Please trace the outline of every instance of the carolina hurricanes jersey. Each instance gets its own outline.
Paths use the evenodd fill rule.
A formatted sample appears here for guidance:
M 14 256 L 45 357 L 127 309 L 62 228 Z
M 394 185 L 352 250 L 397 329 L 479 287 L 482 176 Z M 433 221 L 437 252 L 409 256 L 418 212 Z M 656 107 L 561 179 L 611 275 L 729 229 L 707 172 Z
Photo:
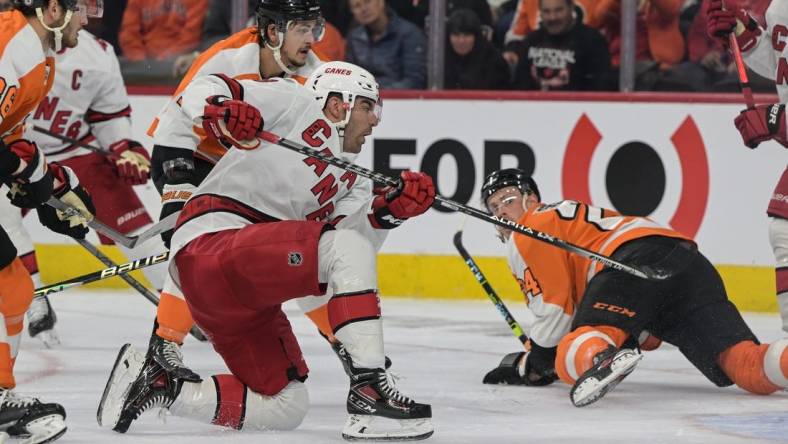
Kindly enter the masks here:
M 238 80 L 248 79 L 263 80 L 260 74 L 260 48 L 255 27 L 249 27 L 215 44 L 197 58 L 180 83 L 175 93 L 155 119 L 148 132 L 156 145 L 188 149 L 196 149 L 197 155 L 214 163 L 225 153 L 226 149 L 211 139 L 207 139 L 201 127 L 190 125 L 175 125 L 179 120 L 178 102 L 181 92 L 197 77 L 219 73 Z M 301 83 L 322 63 L 325 58 L 310 50 L 305 65 L 297 70 L 293 78 Z M 159 126 L 167 126 L 167 131 L 158 131 Z
M 602 269 L 602 265 L 584 257 L 514 232 L 507 242 L 509 265 L 525 296 L 528 304 L 535 317 L 535 321 L 530 332 L 531 340 L 543 347 L 556 347 L 563 336 L 569 333 L 574 313 L 584 294 L 588 282 Z M 615 211 L 594 207 L 574 201 L 567 200 L 530 209 L 517 223 L 559 238 L 578 246 L 608 256 L 624 243 L 634 239 L 652 235 L 658 235 L 688 239 L 677 232 L 661 226 L 646 218 L 621 215 Z
M 56 55 L 56 73 L 54 85 L 47 97 L 43 99 L 31 116 L 25 137 L 36 142 L 50 160 L 56 161 L 86 154 L 90 151 L 33 130 L 32 126 L 40 126 L 50 131 L 87 143 L 98 141 L 97 145 L 106 149 L 117 141 L 132 138 L 130 115 L 131 109 L 117 58 L 111 45 L 82 29 L 79 34 L 79 45 L 64 50 Z
M 381 243 L 386 231 L 373 228 L 368 219 L 373 197 L 371 181 L 339 168 L 278 146 L 264 142 L 254 150 L 229 149 L 196 190 L 190 201 L 206 195 L 234 203 L 275 220 L 311 220 L 326 221 L 340 219 L 336 227 L 357 230 L 377 244 Z M 274 79 L 266 81 L 243 80 L 235 81 L 227 77 L 211 75 L 198 78 L 185 89 L 180 101 L 181 118 L 197 124 L 203 113 L 206 97 L 219 94 L 231 97 L 243 97 L 246 102 L 258 108 L 263 116 L 266 130 L 285 138 L 296 141 L 333 156 L 340 156 L 341 144 L 336 127 L 326 118 L 313 93 L 291 79 Z M 243 227 L 254 222 L 236 212 L 215 210 L 187 220 L 178 227 L 172 239 L 171 250 L 173 256 L 185 245 L 202 234 Z
M 761 33 L 755 46 L 742 54 L 746 64 L 757 73 L 767 78 L 774 79 L 779 97 L 781 103 L 788 103 L 788 2 L 784 0 L 773 0 L 766 11 L 765 16 L 767 27 L 765 31 Z
M 7 144 L 22 137 L 23 125 L 26 117 L 46 95 L 51 87 L 54 76 L 54 53 L 50 51 L 44 52 L 40 38 L 28 23 L 24 15 L 17 10 L 0 13 L 0 135 Z

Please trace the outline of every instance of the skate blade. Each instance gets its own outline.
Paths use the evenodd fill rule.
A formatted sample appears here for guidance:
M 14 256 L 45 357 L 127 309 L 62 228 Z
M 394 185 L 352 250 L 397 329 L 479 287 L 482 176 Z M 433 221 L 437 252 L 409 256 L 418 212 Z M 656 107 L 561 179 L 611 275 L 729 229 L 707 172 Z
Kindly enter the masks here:
M 354 414 L 349 417 L 342 431 L 342 436 L 345 440 L 352 441 L 409 441 L 422 440 L 428 438 L 435 432 L 430 418 L 402 420 L 390 420 L 396 422 L 399 426 L 389 427 L 391 429 L 379 428 L 379 424 L 382 417 L 370 415 L 358 415 Z
M 570 394 L 571 400 L 574 406 L 579 407 L 584 407 L 597 401 L 606 395 L 606 393 L 615 388 L 621 380 L 634 370 L 634 368 L 640 361 L 644 354 L 638 353 L 630 356 L 619 364 L 616 369 L 612 370 L 610 375 L 600 381 L 593 377 L 585 380 L 572 389 Z
M 43 331 L 35 335 L 35 338 L 41 341 L 46 348 L 50 349 L 59 347 L 62 344 L 57 333 L 54 329 Z
M 28 423 L 25 428 L 30 435 L 20 444 L 42 444 L 51 442 L 57 440 L 66 433 L 67 428 L 63 417 L 58 414 L 52 414 L 36 419 Z
M 144 356 L 138 352 L 130 344 L 126 344 L 121 347 L 101 398 L 97 413 L 97 419 L 98 425 L 104 427 L 115 427 L 120 418 L 121 411 L 130 387 L 142 370 L 144 363 Z

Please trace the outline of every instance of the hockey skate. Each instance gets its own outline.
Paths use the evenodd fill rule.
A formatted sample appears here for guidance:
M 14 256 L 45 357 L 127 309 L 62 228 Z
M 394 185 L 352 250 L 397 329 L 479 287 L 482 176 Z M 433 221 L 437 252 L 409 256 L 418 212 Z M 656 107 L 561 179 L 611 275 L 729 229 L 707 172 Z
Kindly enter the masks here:
M 431 406 L 427 404 L 420 404 L 401 394 L 396 388 L 390 374 L 384 369 L 363 369 L 354 367 L 348 353 L 342 347 L 337 353 L 351 378 L 351 382 L 347 400 L 347 410 L 350 415 L 342 431 L 342 437 L 347 440 L 392 441 L 418 440 L 425 439 L 432 435 L 434 430 L 431 421 Z M 378 418 L 394 419 L 399 425 L 381 423 Z
M 16 394 L 13 390 L 0 388 L 0 431 L 13 438 L 24 439 L 23 444 L 36 444 L 52 442 L 61 437 L 67 430 L 65 423 L 65 410 L 61 405 L 54 403 L 43 403 L 37 399 Z
M 47 297 L 45 296 L 38 296 L 33 299 L 27 312 L 28 324 L 28 331 L 31 337 L 41 340 L 47 348 L 52 348 L 60 344 L 60 340 L 54 328 L 57 321 L 57 317 Z
M 570 390 L 570 398 L 575 407 L 582 407 L 598 401 L 608 392 L 614 388 L 629 374 L 633 371 L 635 367 L 644 356 L 640 353 L 631 349 L 618 349 L 611 345 L 605 350 L 597 354 L 594 358 L 594 366 L 581 375 Z
M 125 433 L 133 421 L 139 418 L 141 414 L 150 409 L 159 407 L 164 409 L 168 408 L 179 394 L 183 381 L 172 377 L 152 358 L 145 358 L 127 343 L 121 349 L 101 400 L 97 415 L 100 425 L 112 427 L 115 432 Z
M 201 382 L 202 378 L 183 363 L 180 347 L 177 343 L 164 339 L 154 333 L 151 338 L 146 358 L 151 358 L 164 369 L 167 374 L 174 378 L 192 382 Z

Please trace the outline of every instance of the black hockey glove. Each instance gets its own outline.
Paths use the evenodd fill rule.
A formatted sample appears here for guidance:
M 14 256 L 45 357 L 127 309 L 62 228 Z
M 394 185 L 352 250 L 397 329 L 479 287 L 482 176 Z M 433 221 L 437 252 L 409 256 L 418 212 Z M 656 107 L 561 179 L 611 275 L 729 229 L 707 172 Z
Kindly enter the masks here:
M 56 209 L 45 204 L 37 207 L 38 218 L 42 225 L 57 233 L 63 234 L 76 239 L 84 239 L 89 230 L 87 226 L 80 224 L 74 224 L 68 219 L 61 220 Z M 95 214 L 96 210 L 93 204 L 91 197 L 81 185 L 77 185 L 70 190 L 81 200 L 85 207 L 91 214 Z
M 483 384 L 501 384 L 535 386 L 543 386 L 551 384 L 558 379 L 554 367 L 554 363 L 556 348 L 543 348 L 533 343 L 531 352 L 517 352 L 506 355 L 502 360 L 498 367 L 487 373 L 483 380 Z M 525 359 L 524 372 L 520 372 L 521 359 Z

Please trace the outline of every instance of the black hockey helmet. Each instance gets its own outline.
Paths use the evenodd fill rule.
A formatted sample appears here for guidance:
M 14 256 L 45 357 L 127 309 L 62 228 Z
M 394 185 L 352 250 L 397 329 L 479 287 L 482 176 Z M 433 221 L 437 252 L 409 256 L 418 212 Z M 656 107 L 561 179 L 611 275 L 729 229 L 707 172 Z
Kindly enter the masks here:
M 321 18 L 320 0 L 259 0 L 259 4 L 256 11 L 258 26 L 261 30 L 271 23 L 275 23 L 279 32 L 285 32 L 288 22 L 293 21 L 298 21 L 317 20 Z
M 535 194 L 540 201 L 541 199 L 540 193 L 534 180 L 521 169 L 515 168 L 508 168 L 495 171 L 489 174 L 485 179 L 482 186 L 481 193 L 482 202 L 487 208 L 487 201 L 492 194 L 501 189 L 506 187 L 513 186 L 517 187 L 523 194 L 531 193 Z
M 16 9 L 20 10 L 24 15 L 35 15 L 37 8 L 45 8 L 49 5 L 49 0 L 14 0 L 13 2 Z M 103 0 L 86 0 L 83 5 L 87 16 L 92 17 L 101 17 L 103 10 Z M 64 9 L 72 11 L 78 11 L 80 8 L 78 4 L 78 0 L 58 0 L 59 3 Z

